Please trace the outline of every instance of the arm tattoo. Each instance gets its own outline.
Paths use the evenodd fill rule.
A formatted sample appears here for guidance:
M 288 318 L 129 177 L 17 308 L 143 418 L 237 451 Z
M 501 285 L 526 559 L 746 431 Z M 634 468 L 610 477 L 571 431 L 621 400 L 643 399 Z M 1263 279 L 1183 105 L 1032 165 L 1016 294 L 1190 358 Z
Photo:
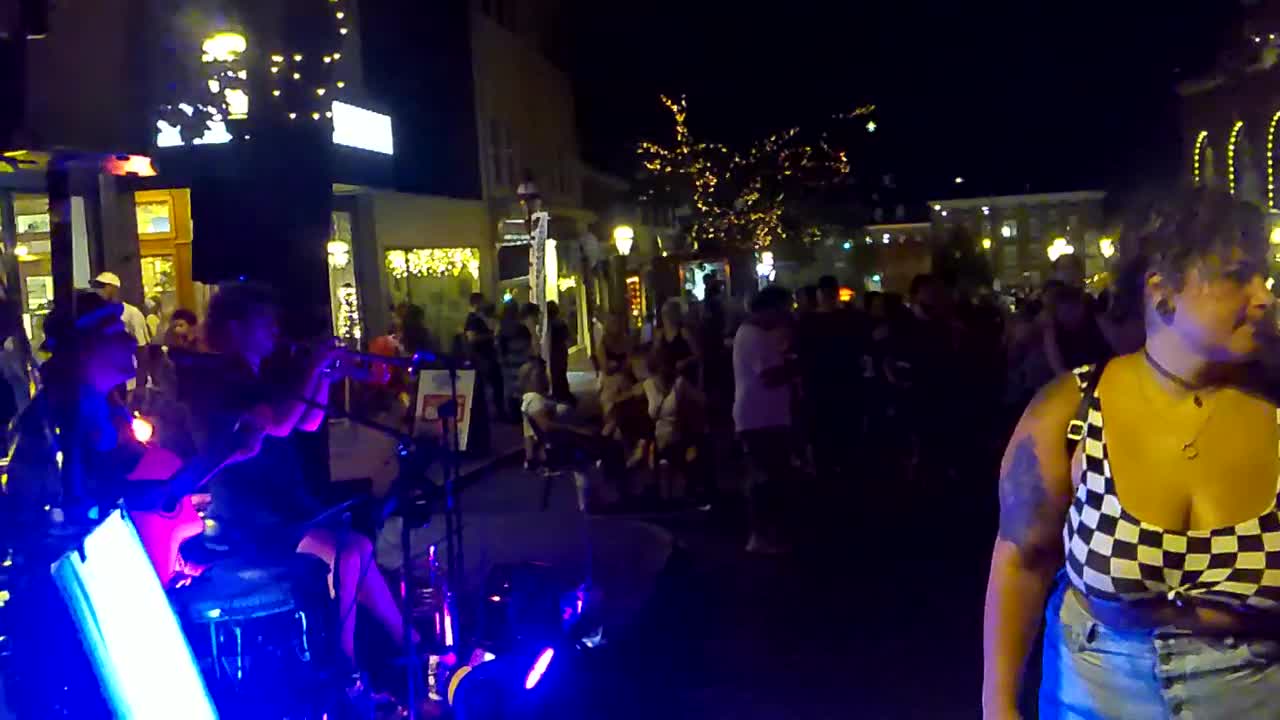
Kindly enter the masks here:
M 1000 517 L 999 536 L 1019 547 L 1024 547 L 1035 537 L 1037 526 L 1044 521 L 1045 511 L 1050 503 L 1032 437 L 1028 436 L 1019 441 L 1014 448 L 1007 468 L 999 480 Z

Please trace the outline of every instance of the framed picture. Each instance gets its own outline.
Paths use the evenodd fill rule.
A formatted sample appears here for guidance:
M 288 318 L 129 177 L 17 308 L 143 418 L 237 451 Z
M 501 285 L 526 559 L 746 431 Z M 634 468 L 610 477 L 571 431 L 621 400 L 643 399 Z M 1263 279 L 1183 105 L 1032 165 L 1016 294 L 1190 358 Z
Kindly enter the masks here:
M 47 212 L 38 214 L 26 215 L 16 215 L 17 235 L 32 234 L 49 233 L 51 223 L 50 216 Z
M 136 217 L 139 235 L 146 237 L 173 237 L 172 207 L 169 199 L 136 202 Z
M 39 275 L 26 277 L 27 293 L 27 309 L 31 311 L 40 311 L 53 302 L 53 276 Z

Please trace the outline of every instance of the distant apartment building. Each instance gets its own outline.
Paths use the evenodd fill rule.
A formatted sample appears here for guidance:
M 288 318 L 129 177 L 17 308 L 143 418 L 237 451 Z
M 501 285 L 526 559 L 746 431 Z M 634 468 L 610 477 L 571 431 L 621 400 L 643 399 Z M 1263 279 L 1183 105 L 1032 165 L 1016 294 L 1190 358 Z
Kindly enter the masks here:
M 848 251 L 853 256 L 867 256 L 856 264 L 858 278 L 865 289 L 905 294 L 909 289 L 912 278 L 918 275 L 930 272 L 932 266 L 933 238 L 933 228 L 929 222 L 900 222 L 865 225 L 862 238 L 850 241 Z
M 1103 204 L 1105 193 L 1101 191 L 1072 192 L 929 200 L 930 222 L 935 237 L 947 238 L 960 229 L 964 230 L 983 251 L 989 253 L 994 277 L 1004 286 L 1036 286 L 1047 276 L 1053 260 L 1065 254 L 1071 254 L 1084 259 L 1087 276 L 1105 270 L 1105 260 L 1115 248 L 1104 227 Z

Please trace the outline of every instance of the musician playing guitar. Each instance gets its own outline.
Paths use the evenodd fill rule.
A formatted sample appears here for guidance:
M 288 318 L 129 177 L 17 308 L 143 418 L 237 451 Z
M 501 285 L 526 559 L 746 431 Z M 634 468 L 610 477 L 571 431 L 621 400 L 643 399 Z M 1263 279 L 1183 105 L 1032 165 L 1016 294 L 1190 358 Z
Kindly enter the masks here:
M 23 717 L 52 717 L 49 709 L 61 691 L 64 677 L 92 677 L 62 603 L 47 573 L 50 560 L 78 542 L 123 499 L 146 507 L 149 498 L 167 494 L 164 480 L 182 468 L 177 457 L 160 449 L 143 446 L 130 432 L 131 418 L 111 391 L 134 375 L 135 341 L 122 322 L 122 307 L 90 292 L 77 295 L 74 308 L 57 307 L 45 318 L 45 348 L 52 355 L 40 368 L 42 388 L 14 423 L 6 471 L 0 529 L 6 536 L 3 543 L 14 550 L 21 589 L 13 592 L 15 657 L 21 658 L 12 683 L 22 703 L 31 703 Z M 146 548 L 158 570 L 178 564 L 177 558 Z M 252 441 L 218 459 L 218 465 L 255 452 Z
M 198 447 L 202 449 L 249 413 L 265 419 L 266 437 L 257 456 L 219 471 L 211 482 L 212 506 L 209 512 L 229 546 L 250 549 L 260 557 L 297 552 L 315 555 L 338 569 L 337 598 L 341 621 L 341 647 L 354 663 L 354 634 L 357 603 L 366 608 L 389 633 L 397 646 L 403 642 L 402 619 L 396 602 L 374 563 L 372 542 L 358 533 L 321 528 L 302 530 L 299 525 L 322 508 L 306 491 L 302 459 L 291 436 L 295 431 L 314 432 L 323 425 L 335 348 L 319 344 L 308 354 L 281 358 L 276 300 L 270 289 L 243 282 L 223 285 L 210 301 L 205 326 L 206 342 L 220 362 L 202 364 L 199 372 L 179 373 L 181 393 L 189 407 Z

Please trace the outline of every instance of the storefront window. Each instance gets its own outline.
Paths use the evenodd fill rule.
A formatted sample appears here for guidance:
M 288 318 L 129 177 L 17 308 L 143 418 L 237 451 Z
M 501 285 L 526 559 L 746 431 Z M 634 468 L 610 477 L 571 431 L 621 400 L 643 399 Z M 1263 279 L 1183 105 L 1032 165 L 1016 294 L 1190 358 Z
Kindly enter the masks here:
M 480 258 L 478 248 L 426 248 L 387 250 L 384 255 L 384 270 L 387 274 L 392 304 L 406 303 L 419 306 L 423 309 L 428 330 L 442 350 L 452 349 L 455 338 L 462 330 L 469 309 L 469 296 L 479 288 Z
M 22 287 L 23 324 L 33 347 L 38 348 L 43 342 L 43 319 L 51 309 L 54 299 L 50 247 L 50 220 L 47 195 L 14 195 L 14 207 L 17 235 L 14 253 L 18 260 L 19 279 Z
M 169 318 L 177 307 L 177 289 L 174 256 L 170 255 L 159 255 L 141 257 L 141 272 L 144 295 L 144 312 L 153 338 L 159 338 L 167 328 Z
M 683 287 L 686 293 L 691 292 L 699 300 L 705 300 L 705 291 L 707 282 L 711 280 L 718 280 L 727 287 L 729 269 L 727 261 L 719 261 L 713 262 L 699 261 L 686 263 L 681 267 L 681 275 Z

